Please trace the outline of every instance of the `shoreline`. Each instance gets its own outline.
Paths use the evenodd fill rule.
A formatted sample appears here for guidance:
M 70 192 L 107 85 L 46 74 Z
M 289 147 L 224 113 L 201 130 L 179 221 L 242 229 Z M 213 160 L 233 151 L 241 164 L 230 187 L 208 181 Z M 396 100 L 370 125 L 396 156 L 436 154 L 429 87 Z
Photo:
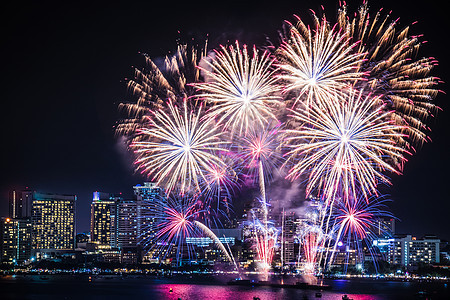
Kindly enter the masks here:
M 238 274 L 220 273 L 199 273 L 189 272 L 165 274 L 130 272 L 126 273 L 104 272 L 95 273 L 64 271 L 58 272 L 44 270 L 32 272 L 4 272 L 0 273 L 0 280 L 6 280 L 23 279 L 39 277 L 47 277 L 47 279 L 55 279 L 74 278 L 90 280 L 133 280 L 140 279 L 170 281 L 177 283 L 190 282 L 194 279 L 196 284 L 203 284 L 203 280 L 208 284 L 226 284 L 231 280 L 237 279 Z M 345 275 L 334 275 L 332 276 L 316 277 L 318 281 L 342 281 L 365 282 L 403 282 L 426 283 L 439 283 L 450 284 L 450 278 L 403 276 L 387 276 L 381 275 L 377 276 Z M 273 283 L 278 283 L 282 280 L 289 284 L 293 284 L 304 281 L 301 275 L 272 275 L 268 280 Z M 258 274 L 243 274 L 242 279 L 247 280 L 258 280 Z

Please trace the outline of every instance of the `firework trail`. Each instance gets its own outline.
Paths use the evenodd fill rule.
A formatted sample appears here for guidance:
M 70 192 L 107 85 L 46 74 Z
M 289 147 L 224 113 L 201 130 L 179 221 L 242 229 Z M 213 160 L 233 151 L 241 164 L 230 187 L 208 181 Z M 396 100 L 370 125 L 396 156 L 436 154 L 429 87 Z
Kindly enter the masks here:
M 349 83 L 359 80 L 365 75 L 359 71 L 359 66 L 363 61 L 363 53 L 353 51 L 357 43 L 352 44 L 348 36 L 344 33 L 331 28 L 325 18 L 320 21 L 314 14 L 313 18 L 315 22 L 314 31 L 305 25 L 299 17 L 295 26 L 288 22 L 289 32 L 282 37 L 283 41 L 281 47 L 276 51 L 279 61 L 277 65 L 281 71 L 279 77 L 285 85 L 283 92 L 289 96 L 287 99 L 293 108 L 300 101 L 308 109 L 313 102 L 323 103 L 338 97 L 342 97 Z
M 253 222 L 250 224 L 253 229 L 253 234 L 257 256 L 260 262 L 259 267 L 265 276 L 267 281 L 268 271 L 270 270 L 272 262 L 275 249 L 277 245 L 278 231 L 273 225 L 272 223 L 267 221 L 267 219 L 264 219 L 265 223 L 263 223 L 258 219 L 254 210 L 252 210 Z M 263 217 L 267 218 L 267 210 L 263 209 Z
M 209 118 L 202 119 L 202 109 L 201 104 L 196 111 L 188 108 L 187 101 L 183 101 L 183 107 L 179 108 L 171 102 L 167 103 L 168 111 L 161 110 L 153 111 L 147 126 L 140 129 L 137 137 L 130 146 L 134 151 L 137 157 L 135 163 L 140 170 L 153 178 L 158 185 L 163 185 L 169 194 L 178 184 L 182 193 L 192 189 L 200 191 L 199 179 L 206 181 L 206 173 L 216 166 L 223 167 L 225 163 L 219 158 L 218 153 L 228 151 L 225 147 L 227 142 L 220 139 L 223 133 L 217 129 L 215 122 Z
M 425 121 L 437 111 L 437 107 L 431 102 L 439 92 L 436 88 L 440 78 L 429 76 L 430 72 L 437 63 L 436 59 L 432 57 L 415 59 L 421 44 L 421 36 L 410 36 L 409 31 L 409 26 L 401 29 L 398 28 L 398 20 L 391 20 L 389 14 L 383 15 L 381 10 L 371 17 L 369 11 L 367 3 L 363 3 L 356 14 L 348 14 L 345 5 L 338 10 L 338 25 L 341 30 L 346 32 L 351 41 L 361 41 L 354 49 L 356 53 L 365 53 L 363 61 L 360 65 L 359 71 L 365 74 L 366 81 L 359 81 L 355 87 L 378 95 L 382 95 L 381 100 L 386 103 L 386 110 L 392 110 L 391 118 L 398 124 L 404 126 L 403 131 L 406 135 L 397 136 L 398 141 L 409 145 L 420 144 L 426 141 L 426 134 L 427 128 Z
M 345 103 L 328 102 L 321 106 L 312 104 L 307 113 L 291 110 L 293 120 L 302 124 L 300 128 L 285 130 L 288 150 L 286 154 L 287 162 L 292 161 L 293 165 L 288 172 L 287 178 L 295 179 L 304 173 L 310 173 L 306 191 L 309 195 L 313 190 L 322 191 L 323 195 L 328 201 L 341 193 L 347 198 L 350 194 L 354 195 L 356 188 L 360 187 L 364 196 L 368 198 L 370 194 L 377 194 L 377 186 L 378 182 L 390 183 L 389 179 L 381 172 L 386 170 L 398 174 L 400 173 L 401 166 L 393 165 L 394 159 L 402 161 L 406 160 L 403 155 L 407 152 L 402 148 L 395 145 L 392 138 L 398 135 L 402 127 L 394 124 L 387 119 L 388 112 L 383 112 L 377 97 L 364 96 L 362 92 L 351 91 Z
M 218 247 L 226 256 L 229 261 L 230 262 L 235 264 L 236 268 L 238 268 L 237 267 L 233 258 L 232 258 L 223 244 L 215 234 L 206 226 L 198 221 L 194 221 L 194 224 L 204 232 L 208 237 L 212 239 L 215 244 L 219 246 Z
M 275 70 L 267 52 L 260 53 L 253 47 L 253 55 L 250 56 L 246 45 L 241 49 L 237 41 L 235 49 L 233 46 L 227 47 L 221 46 L 221 51 L 215 51 L 210 61 L 205 60 L 210 70 L 204 69 L 205 75 L 210 81 L 194 85 L 201 91 L 199 97 L 211 105 L 208 113 L 215 118 L 218 118 L 219 123 L 224 123 L 224 128 L 231 131 L 233 133 L 246 134 L 253 123 L 263 126 L 271 119 L 275 119 L 274 110 L 279 104 L 278 87 L 276 83 Z
M 328 239 L 328 235 L 324 232 L 321 226 L 313 223 L 309 224 L 303 224 L 300 229 L 297 237 L 301 245 L 302 250 L 299 254 L 298 259 L 302 261 L 305 274 L 310 275 L 315 274 L 320 264 L 320 256 L 318 255 L 322 253 L 322 251 L 318 251 L 323 248 L 325 243 Z

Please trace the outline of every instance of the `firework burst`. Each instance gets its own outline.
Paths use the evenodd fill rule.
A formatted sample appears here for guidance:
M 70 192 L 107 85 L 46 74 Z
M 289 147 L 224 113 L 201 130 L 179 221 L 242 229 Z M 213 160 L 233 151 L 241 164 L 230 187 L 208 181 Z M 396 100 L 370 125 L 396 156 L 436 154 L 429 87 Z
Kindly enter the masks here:
M 196 197 L 189 197 L 185 196 L 179 197 L 168 196 L 165 200 L 156 202 L 149 206 L 149 211 L 146 213 L 154 216 L 154 225 L 152 222 L 152 231 L 154 234 L 142 236 L 141 244 L 146 251 L 153 251 L 155 256 L 162 258 L 169 257 L 174 251 L 177 261 L 180 261 L 184 252 L 186 246 L 188 255 L 191 256 L 192 249 L 192 245 L 186 243 L 186 238 L 197 236 L 201 233 L 198 228 L 193 222 L 201 212 L 198 208 Z
M 363 197 L 351 198 L 347 201 L 343 201 L 342 199 L 338 199 L 330 210 L 333 225 L 331 231 L 335 242 L 329 264 L 331 264 L 338 245 L 342 243 L 355 249 L 360 260 L 362 260 L 363 252 L 361 243 L 364 242 L 367 244 L 367 248 L 373 254 L 371 249 L 372 241 L 378 237 L 383 237 L 386 233 L 384 228 L 382 228 L 381 221 L 385 218 L 393 218 L 392 214 L 385 210 L 386 206 L 385 204 L 386 200 L 381 197 L 378 198 L 373 196 L 367 201 Z
M 282 160 L 281 149 L 282 139 L 281 141 L 283 125 L 280 123 L 270 122 L 269 124 L 261 128 L 257 126 L 253 126 L 247 135 L 241 137 L 238 143 L 234 145 L 237 158 L 241 163 L 242 168 L 247 170 L 249 175 L 257 181 L 262 181 L 267 182 L 271 179 L 272 174 L 280 165 Z
M 409 26 L 398 30 L 398 20 L 390 20 L 389 14 L 383 15 L 381 9 L 372 18 L 369 14 L 368 6 L 365 2 L 354 16 L 348 15 L 346 7 L 342 6 L 338 13 L 338 27 L 345 31 L 352 41 L 361 41 L 355 49 L 355 53 L 365 53 L 363 61 L 360 65 L 360 72 L 365 72 L 367 81 L 358 81 L 357 87 L 381 96 L 386 105 L 386 110 L 392 110 L 391 118 L 399 125 L 405 125 L 402 130 L 407 134 L 397 137 L 400 142 L 410 144 L 423 143 L 426 139 L 427 127 L 424 122 L 437 111 L 437 107 L 431 102 L 436 96 L 438 92 L 436 86 L 439 82 L 439 78 L 430 76 L 430 72 L 437 62 L 433 57 L 416 59 L 415 57 L 421 45 L 420 36 L 411 36 Z
M 204 56 L 206 51 L 206 46 L 201 50 L 185 45 L 179 45 L 174 55 L 165 58 L 163 66 L 159 67 L 150 58 L 147 54 L 143 54 L 146 64 L 145 68 L 139 69 L 135 67 L 134 74 L 134 78 L 127 81 L 128 89 L 136 99 L 136 103 L 120 103 L 119 108 L 127 113 L 127 119 L 121 120 L 120 124 L 116 127 L 116 133 L 120 135 L 125 135 L 132 138 L 143 124 L 147 122 L 146 118 L 150 115 L 152 110 L 163 108 L 169 98 L 173 103 L 189 97 L 194 94 L 194 89 L 190 84 L 199 81 L 200 75 L 198 64 Z
M 365 73 L 359 72 L 359 66 L 362 62 L 363 54 L 352 50 L 358 44 L 351 44 L 346 34 L 331 28 L 325 18 L 320 21 L 314 14 L 315 26 L 314 31 L 305 25 L 299 17 L 296 27 L 289 23 L 289 32 L 283 38 L 283 43 L 277 51 L 277 55 L 280 62 L 276 65 L 283 71 L 279 77 L 285 84 L 284 92 L 289 95 L 288 100 L 293 108 L 299 102 L 303 102 L 307 108 L 314 102 L 325 102 L 337 97 L 342 97 L 344 89 L 352 82 L 361 79 Z
M 290 149 L 286 155 L 288 161 L 295 159 L 287 177 L 291 179 L 296 179 L 303 173 L 309 173 L 309 179 L 307 187 L 307 195 L 313 190 L 322 191 L 326 199 L 331 199 L 342 192 L 346 198 L 360 187 L 366 199 L 370 194 L 377 194 L 377 182 L 390 183 L 389 179 L 381 172 L 385 170 L 399 174 L 401 166 L 392 165 L 394 160 L 404 161 L 405 150 L 395 145 L 392 138 L 398 135 L 401 127 L 390 121 L 386 121 L 388 112 L 383 113 L 377 97 L 363 96 L 362 92 L 351 91 L 346 102 L 342 103 L 327 103 L 323 106 L 313 105 L 308 109 L 308 113 L 303 112 L 291 111 L 293 120 L 302 124 L 300 128 L 286 130 L 286 140 Z
M 202 207 L 197 196 L 169 196 L 166 200 L 148 204 L 149 209 L 146 213 L 155 217 L 151 225 L 151 232 L 155 234 L 148 234 L 145 229 L 140 243 L 147 252 L 153 251 L 154 256 L 164 258 L 170 256 L 174 251 L 177 262 L 181 262 L 182 257 L 186 252 L 189 258 L 193 255 L 194 245 L 186 242 L 188 238 L 201 237 L 205 235 L 210 238 L 215 245 L 221 250 L 230 262 L 234 263 L 233 259 L 223 244 L 215 234 L 205 225 L 197 220 L 203 212 L 199 207 Z
M 195 111 L 189 109 L 186 99 L 181 110 L 171 102 L 167 103 L 168 111 L 160 110 L 154 111 L 153 116 L 148 118 L 149 122 L 147 126 L 140 129 L 137 137 L 131 146 L 137 157 L 135 163 L 142 172 L 151 175 L 158 185 L 162 184 L 168 193 L 179 185 L 182 193 L 194 189 L 200 191 L 199 178 L 206 181 L 205 173 L 215 166 L 224 166 L 223 161 L 219 158 L 218 153 L 228 151 L 225 147 L 227 143 L 221 139 L 222 132 L 218 130 L 213 120 L 209 118 L 201 119 L 202 113 L 202 105 Z
M 209 70 L 203 69 L 208 80 L 210 81 L 194 85 L 201 91 L 200 97 L 207 101 L 211 106 L 208 112 L 211 116 L 219 118 L 219 123 L 224 123 L 225 129 L 231 129 L 232 133 L 246 134 L 253 123 L 257 123 L 262 126 L 267 123 L 270 119 L 275 119 L 274 108 L 279 104 L 278 87 L 276 83 L 275 70 L 272 65 L 272 61 L 266 51 L 260 54 L 254 46 L 252 57 L 248 52 L 247 46 L 245 44 L 242 49 L 236 41 L 236 49 L 232 46 L 228 47 L 221 46 L 221 51 L 215 51 L 210 61 L 206 60 Z

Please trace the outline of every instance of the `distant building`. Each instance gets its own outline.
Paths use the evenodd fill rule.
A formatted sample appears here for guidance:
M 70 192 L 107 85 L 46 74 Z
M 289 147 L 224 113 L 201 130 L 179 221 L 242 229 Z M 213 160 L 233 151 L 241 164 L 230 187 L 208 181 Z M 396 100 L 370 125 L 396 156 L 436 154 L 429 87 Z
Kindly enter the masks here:
M 72 250 L 75 246 L 75 219 L 76 195 L 67 195 L 43 193 L 34 192 L 33 196 L 31 216 L 32 230 L 32 244 L 34 252 L 40 252 L 40 250 Z
M 440 241 L 436 236 L 425 236 L 419 240 L 411 235 L 405 235 L 403 236 L 397 236 L 393 238 L 385 239 L 379 239 L 374 241 L 374 246 L 377 246 L 381 252 L 386 254 L 387 262 L 408 267 L 422 263 L 427 264 L 436 263 L 440 263 L 440 249 L 439 245 Z
M 375 228 L 373 228 L 373 234 L 380 238 L 387 238 L 391 237 L 395 235 L 395 218 L 389 217 L 385 218 L 377 218 L 374 222 Z
M 164 212 L 162 202 L 167 201 L 164 190 L 156 185 L 155 183 L 146 182 L 142 185 L 137 185 L 133 187 L 135 196 L 137 201 L 137 230 L 138 236 L 137 243 L 143 248 L 149 248 L 150 244 L 154 241 L 157 223 L 161 216 Z
M 133 247 L 132 248 L 137 247 L 138 227 L 137 223 L 138 221 L 138 205 L 137 201 L 133 200 L 121 200 L 118 205 L 118 219 L 117 224 L 118 227 L 117 244 L 120 249 Z
M 30 219 L 23 219 L 1 218 L 0 227 L 0 261 L 3 263 L 14 263 L 21 264 L 31 258 L 31 223 Z
M 79 243 L 88 243 L 90 240 L 90 233 L 88 232 L 81 232 L 83 233 L 78 233 L 76 236 L 76 240 L 77 248 Z
M 13 219 L 27 218 L 31 217 L 32 201 L 33 195 L 33 191 L 26 189 L 24 190 L 14 190 L 10 192 L 9 197 L 9 217 Z
M 93 195 L 93 200 L 91 204 L 91 221 L 90 225 L 91 237 L 90 236 L 91 242 L 103 245 L 108 245 L 111 247 L 118 247 L 118 243 L 117 239 L 118 233 L 118 220 L 117 216 L 118 210 L 118 205 L 122 199 L 121 197 L 106 193 L 94 192 Z
M 294 245 L 296 232 L 296 218 L 294 212 L 284 212 L 281 217 L 282 229 L 279 237 L 281 246 L 280 253 L 281 254 L 280 259 L 282 265 L 289 264 L 294 264 L 297 262 Z
M 354 249 L 351 249 L 349 245 L 344 245 L 339 247 L 338 246 L 334 252 L 333 259 L 331 266 L 336 267 L 344 267 L 344 271 L 348 267 L 355 266 L 362 261 L 360 259 L 358 256 L 358 251 Z

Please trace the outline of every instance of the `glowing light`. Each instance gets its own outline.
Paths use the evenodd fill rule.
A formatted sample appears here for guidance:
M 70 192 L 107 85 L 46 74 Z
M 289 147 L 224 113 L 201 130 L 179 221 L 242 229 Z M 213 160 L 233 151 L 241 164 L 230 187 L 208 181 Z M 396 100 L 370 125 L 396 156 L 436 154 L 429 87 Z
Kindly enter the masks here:
M 403 154 L 408 152 L 402 148 L 395 145 L 392 139 L 400 135 L 402 127 L 387 121 L 389 113 L 380 111 L 384 108 L 377 97 L 363 96 L 362 92 L 351 91 L 345 103 L 328 102 L 318 105 L 313 103 L 306 114 L 305 110 L 292 111 L 291 119 L 303 125 L 298 128 L 285 130 L 286 140 L 290 149 L 286 155 L 289 161 L 293 161 L 293 165 L 290 169 L 287 178 L 295 179 L 305 172 L 309 174 L 307 189 L 308 195 L 313 190 L 322 191 L 326 199 L 331 199 L 341 190 L 346 198 L 360 187 L 366 198 L 371 194 L 376 194 L 378 182 L 390 183 L 389 179 L 380 171 L 387 170 L 399 174 L 402 165 L 395 165 L 393 160 L 405 161 Z
M 246 134 L 254 122 L 263 127 L 271 119 L 275 119 L 274 110 L 279 104 L 279 88 L 276 82 L 277 80 L 274 74 L 275 70 L 272 66 L 272 61 L 266 51 L 261 54 L 253 47 L 253 56 L 250 56 L 246 45 L 241 48 L 236 41 L 236 49 L 232 46 L 228 47 L 221 46 L 220 51 L 216 51 L 210 61 L 205 60 L 209 68 L 202 69 L 210 80 L 195 85 L 202 93 L 198 96 L 212 105 L 210 109 L 209 114 L 214 117 L 218 117 L 220 123 L 224 123 L 224 129 L 231 129 L 231 133 Z
M 140 129 L 136 139 L 131 146 L 137 156 L 136 164 L 139 169 L 153 177 L 157 184 L 165 186 L 168 193 L 178 186 L 183 193 L 191 189 L 201 190 L 199 184 L 200 180 L 206 180 L 205 173 L 214 165 L 224 166 L 223 162 L 217 154 L 221 151 L 226 152 L 226 142 L 221 139 L 222 132 L 217 130 L 213 119 L 204 119 L 200 121 L 202 114 L 201 106 L 195 111 L 188 110 L 188 104 L 184 100 L 182 109 L 177 108 L 172 102 L 167 103 L 168 111 L 160 110 L 153 112 L 153 116 L 149 117 L 149 123 Z
M 285 83 L 284 91 L 287 100 L 293 107 L 300 103 L 304 103 L 305 107 L 309 107 L 314 102 L 326 102 L 337 97 L 341 97 L 350 82 L 362 79 L 364 73 L 357 68 L 362 62 L 364 54 L 352 51 L 356 44 L 352 44 L 344 31 L 338 31 L 330 27 L 325 18 L 320 21 L 317 17 L 313 18 L 315 23 L 312 29 L 304 24 L 302 20 L 297 17 L 297 25 L 289 24 L 289 31 L 283 38 L 283 43 L 276 53 L 279 60 L 277 64 L 281 71 L 280 80 Z
M 426 133 L 427 127 L 424 122 L 437 111 L 437 107 L 431 102 L 440 91 L 435 87 L 439 82 L 439 78 L 430 76 L 430 72 L 437 63 L 436 59 L 432 57 L 415 59 L 421 45 L 420 36 L 410 36 L 409 31 L 409 26 L 399 29 L 397 20 L 390 19 L 390 14 L 383 15 L 381 10 L 374 14 L 369 13 L 368 3 L 364 2 L 355 14 L 347 12 L 345 4 L 338 10 L 338 28 L 346 33 L 351 42 L 359 42 L 352 52 L 357 53 L 364 53 L 364 59 L 360 61 L 359 72 L 365 73 L 365 80 L 356 81 L 355 87 L 380 96 L 382 101 L 387 104 L 385 110 L 391 112 L 390 118 L 399 125 L 403 126 L 404 135 L 397 137 L 398 143 L 411 144 L 420 144 L 426 141 Z

